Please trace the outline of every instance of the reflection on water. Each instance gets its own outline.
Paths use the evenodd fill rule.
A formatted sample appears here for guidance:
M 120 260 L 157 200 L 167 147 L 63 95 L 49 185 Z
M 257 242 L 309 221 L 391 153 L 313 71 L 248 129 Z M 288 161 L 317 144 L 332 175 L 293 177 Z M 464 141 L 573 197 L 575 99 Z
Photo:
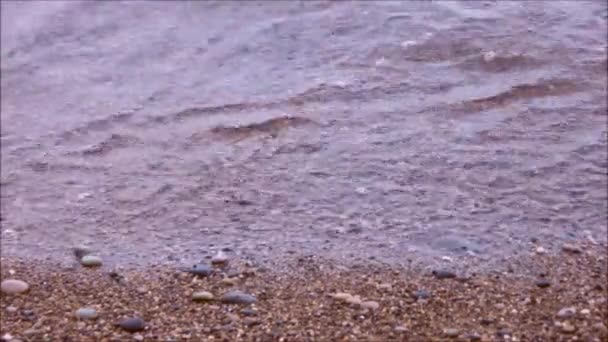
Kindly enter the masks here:
M 71 2 L 2 3 L 2 180 L 2 212 L 3 254 L 62 256 L 71 244 L 89 241 L 105 254 L 133 260 L 198 259 L 222 245 L 254 257 L 275 256 L 291 251 L 394 262 L 435 260 L 440 255 L 456 255 L 488 265 L 506 255 L 525 253 L 533 236 L 547 247 L 569 238 L 605 238 L 607 204 L 606 53 L 606 5 L 600 2 L 286 2 L 204 2 L 162 3 Z

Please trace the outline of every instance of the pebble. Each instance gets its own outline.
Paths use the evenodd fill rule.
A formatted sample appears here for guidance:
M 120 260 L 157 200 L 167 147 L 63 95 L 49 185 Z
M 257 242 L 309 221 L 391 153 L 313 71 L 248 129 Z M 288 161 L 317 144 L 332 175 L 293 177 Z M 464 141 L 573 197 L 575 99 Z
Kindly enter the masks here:
M 352 295 L 348 293 L 339 292 L 331 295 L 334 299 L 347 302 L 346 301 L 353 297 Z
M 240 311 L 242 315 L 251 317 L 252 316 L 256 316 L 257 314 L 257 310 L 249 308 L 246 308 Z
M 428 291 L 424 290 L 417 290 L 412 293 L 412 297 L 419 300 L 423 299 L 427 299 L 431 297 L 431 295 Z
M 136 332 L 143 331 L 145 326 L 145 324 L 144 320 L 138 317 L 132 317 L 134 318 L 129 318 L 122 320 L 119 324 L 120 328 L 128 332 Z
M 361 303 L 361 307 L 365 309 L 375 310 L 379 308 L 379 303 L 375 301 L 368 301 Z
M 599 322 L 592 325 L 593 329 L 601 333 L 608 333 L 608 328 L 604 323 L 600 322 Z
M 77 260 L 82 260 L 83 257 L 92 253 L 92 251 L 88 246 L 80 245 L 81 246 L 76 246 L 72 248 L 72 251 Z
M 144 339 L 144 337 L 140 334 L 135 334 L 133 337 L 134 340 L 139 341 L 143 341 Z
M 450 328 L 446 328 L 448 329 L 444 329 L 443 332 L 445 336 L 452 338 L 458 337 L 459 333 L 459 331 L 458 329 Z
M 562 249 L 565 253 L 566 252 L 574 254 L 578 254 L 582 253 L 582 251 L 578 246 L 571 244 L 566 243 L 562 245 Z
M 447 279 L 456 278 L 456 274 L 450 271 L 444 270 L 433 270 L 432 273 L 437 279 Z
M 482 339 L 481 335 L 480 335 L 476 333 L 469 333 L 464 336 L 464 338 L 465 340 L 470 341 L 481 341 Z
M 571 333 L 575 331 L 576 329 L 573 325 L 567 322 L 566 322 L 562 324 L 562 331 L 566 333 Z
M 238 284 L 239 283 L 239 279 L 237 278 L 223 278 L 221 281 L 221 283 L 227 286 L 234 286 Z
M 358 306 L 362 304 L 362 299 L 359 297 L 361 296 L 352 296 L 345 299 L 346 304 L 347 303 L 356 306 Z
M 583 309 L 579 312 L 583 315 L 588 315 L 592 312 L 588 309 Z
M 6 311 L 10 313 L 14 313 L 18 311 L 18 308 L 13 306 L 10 306 L 6 308 Z
M 210 267 L 206 265 L 197 264 L 199 265 L 193 265 L 192 268 L 186 269 L 185 271 L 191 274 L 198 276 L 205 277 L 211 275 L 213 272 L 213 268 Z
M 85 320 L 91 320 L 97 318 L 98 314 L 96 310 L 92 308 L 90 308 L 84 307 L 86 308 L 81 308 L 77 310 L 76 310 L 75 314 L 78 319 Z
M 102 260 L 100 257 L 93 255 L 86 255 L 81 258 L 81 264 L 86 267 L 97 267 L 102 265 Z
M 253 296 L 249 294 L 244 293 L 240 291 L 230 291 L 226 293 L 220 298 L 221 302 L 228 304 L 252 304 L 256 302 L 256 298 Z
M 536 286 L 540 288 L 546 288 L 550 286 L 551 284 L 551 282 L 545 279 L 541 279 L 535 282 Z
M 380 283 L 382 284 L 378 284 L 377 287 L 380 290 L 386 290 L 388 291 L 392 289 L 392 285 L 389 283 Z
M 214 300 L 214 296 L 212 293 L 205 291 L 199 291 L 201 292 L 196 292 L 192 295 L 192 299 L 195 301 L 202 302 L 208 302 Z
M 560 309 L 557 314 L 557 317 L 564 318 L 566 318 L 574 316 L 576 313 L 576 308 L 572 307 L 567 307 Z
M 223 251 L 219 251 L 216 255 L 212 257 L 211 262 L 213 265 L 217 265 L 219 266 L 224 265 L 228 263 L 228 257 Z
M 400 333 L 407 332 L 408 330 L 406 326 L 400 325 L 398 327 L 397 325 L 394 329 L 395 332 Z
M 546 253 L 546 249 L 541 246 L 538 246 L 536 249 L 536 253 L 539 254 L 544 254 Z
M 1 291 L 8 294 L 17 294 L 25 292 L 29 289 L 29 285 L 25 282 L 20 280 L 14 279 L 8 279 L 3 281 L 0 285 Z

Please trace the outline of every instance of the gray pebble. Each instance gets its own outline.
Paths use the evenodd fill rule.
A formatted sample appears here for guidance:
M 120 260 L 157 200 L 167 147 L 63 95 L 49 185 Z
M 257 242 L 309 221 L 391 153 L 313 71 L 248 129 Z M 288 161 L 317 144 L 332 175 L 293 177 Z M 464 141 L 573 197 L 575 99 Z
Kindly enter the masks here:
M 77 310 L 76 310 L 75 314 L 77 318 L 84 320 L 88 320 L 97 318 L 98 314 L 96 310 L 92 308 L 88 308 L 84 307 L 86 308 L 81 308 Z
M 551 284 L 551 282 L 545 279 L 541 279 L 535 282 L 536 286 L 540 288 L 546 288 L 550 286 Z
M 558 317 L 562 318 L 566 318 L 574 316 L 576 313 L 576 308 L 574 307 L 565 307 L 558 311 L 557 316 Z
M 254 296 L 238 291 L 230 291 L 226 293 L 221 297 L 221 302 L 228 304 L 251 304 L 256 302 L 256 298 Z
M 145 327 L 145 323 L 142 318 L 136 317 L 131 318 L 123 319 L 119 324 L 120 328 L 128 332 L 136 332 L 143 331 Z
M 206 265 L 198 264 L 197 265 L 193 265 L 193 267 L 185 270 L 187 272 L 194 275 L 204 277 L 211 275 L 213 272 L 213 268 L 210 267 Z
M 456 278 L 456 274 L 450 271 L 444 270 L 433 270 L 432 273 L 436 278 L 441 279 L 447 279 Z
M 102 265 L 102 260 L 100 257 L 92 255 L 86 255 L 81 258 L 81 264 L 86 267 L 98 267 Z
M 77 260 L 81 260 L 84 256 L 92 254 L 92 250 L 87 246 L 81 245 L 80 246 L 76 246 L 72 248 L 72 251 Z
M 257 314 L 257 310 L 249 308 L 244 308 L 246 309 L 241 310 L 241 314 L 243 314 L 245 316 L 256 316 Z
M 427 299 L 431 297 L 431 295 L 428 291 L 424 290 L 417 290 L 412 293 L 412 297 L 416 299 Z

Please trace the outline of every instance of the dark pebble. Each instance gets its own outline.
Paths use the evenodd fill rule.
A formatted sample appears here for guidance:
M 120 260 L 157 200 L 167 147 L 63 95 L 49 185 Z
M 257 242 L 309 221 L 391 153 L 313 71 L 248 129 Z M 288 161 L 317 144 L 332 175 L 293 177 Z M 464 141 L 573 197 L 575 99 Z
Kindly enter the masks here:
M 228 304 L 252 304 L 256 302 L 256 298 L 254 296 L 238 291 L 231 291 L 226 293 L 220 298 L 221 302 Z
M 136 332 L 143 331 L 145 326 L 145 322 L 141 318 L 135 317 L 133 318 L 129 318 L 122 320 L 119 324 L 120 328 L 121 328 L 126 331 L 131 333 Z
M 433 270 L 432 273 L 437 279 L 447 279 L 456 278 L 456 274 L 450 271 L 444 270 Z
M 491 319 L 487 319 L 485 318 L 480 320 L 480 324 L 485 326 L 489 325 L 493 323 L 493 320 Z
M 412 293 L 412 297 L 416 299 L 427 299 L 431 297 L 431 293 L 425 290 L 417 290 Z
M 199 265 L 193 265 L 192 268 L 186 269 L 185 271 L 191 274 L 198 276 L 205 277 L 211 275 L 213 272 L 213 268 L 210 267 L 210 266 L 198 264 Z
M 248 308 L 244 308 L 246 309 L 241 310 L 241 314 L 243 314 L 245 316 L 255 316 L 257 315 L 257 311 L 253 309 Z
M 552 283 L 548 280 L 544 279 L 541 279 L 535 282 L 536 286 L 540 288 L 546 288 L 550 286 L 551 284 Z

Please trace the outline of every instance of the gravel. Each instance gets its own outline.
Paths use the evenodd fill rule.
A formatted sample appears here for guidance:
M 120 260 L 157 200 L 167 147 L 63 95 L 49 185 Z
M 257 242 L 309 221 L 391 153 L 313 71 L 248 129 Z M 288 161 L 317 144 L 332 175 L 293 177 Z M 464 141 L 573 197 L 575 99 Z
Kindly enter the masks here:
M 221 274 L 210 274 L 204 277 L 191 277 L 167 266 L 152 266 L 120 270 L 126 281 L 118 283 L 101 271 L 72 269 L 45 261 L 34 262 L 4 257 L 1 271 L 3 280 L 14 274 L 31 285 L 26 296 L 14 296 L 3 293 L 0 297 L 0 323 L 2 330 L 21 340 L 131 341 L 136 337 L 145 341 L 215 340 L 220 341 L 372 341 L 444 341 L 456 335 L 466 340 L 493 341 L 499 339 L 496 332 L 508 333 L 512 341 L 557 341 L 577 338 L 581 341 L 608 340 L 606 297 L 606 258 L 600 259 L 605 251 L 601 249 L 594 253 L 548 255 L 523 260 L 521 269 L 550 274 L 552 279 L 560 279 L 556 285 L 540 289 L 534 285 L 534 280 L 517 271 L 510 275 L 500 276 L 478 274 L 469 282 L 439 281 L 420 270 L 373 265 L 366 265 L 353 269 L 320 258 L 308 263 L 281 260 L 281 266 L 290 271 L 275 272 L 271 266 L 268 271 L 242 280 L 238 290 L 228 291 L 216 301 L 203 305 L 192 300 L 196 292 L 216 293 L 225 289 Z M 65 314 L 90 307 L 82 305 L 96 299 L 95 310 L 101 313 L 93 324 L 79 319 L 69 319 Z M 560 311 L 568 308 L 585 308 L 590 313 L 564 317 L 556 317 Z M 411 296 L 417 291 L 432 293 L 432 300 L 421 303 Z M 359 305 L 349 305 L 346 300 L 359 297 L 363 302 Z M 231 267 L 238 269 L 238 260 L 231 260 Z M 377 288 L 382 283 L 392 284 L 391 288 Z M 135 290 L 141 287 L 148 289 L 144 295 Z M 502 303 L 503 309 L 497 310 L 492 303 Z M 547 317 L 555 317 L 559 322 L 547 322 Z M 236 308 L 233 302 L 248 306 Z M 18 308 L 12 314 L 8 308 Z

